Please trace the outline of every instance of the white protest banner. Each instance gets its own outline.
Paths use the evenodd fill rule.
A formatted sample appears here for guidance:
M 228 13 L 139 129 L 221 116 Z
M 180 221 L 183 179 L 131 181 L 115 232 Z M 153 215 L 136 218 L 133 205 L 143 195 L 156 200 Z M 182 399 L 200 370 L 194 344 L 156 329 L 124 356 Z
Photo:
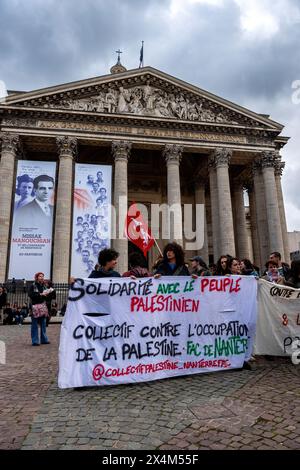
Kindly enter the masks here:
M 39 161 L 19 160 L 17 170 L 15 198 L 11 239 L 9 273 L 7 277 L 19 279 L 33 279 L 35 273 L 40 271 L 44 273 L 46 278 L 50 278 L 51 257 L 52 249 L 52 235 L 54 204 L 54 197 L 56 166 L 56 162 Z
M 110 247 L 111 231 L 111 189 L 112 167 L 109 165 L 81 164 L 75 164 L 75 175 L 73 209 L 73 227 L 72 248 L 71 275 L 75 277 L 88 277 L 98 261 L 98 254 L 102 249 Z
M 60 388 L 87 386 L 98 386 L 147 381 L 169 377 L 243 367 L 244 360 L 250 358 L 255 330 L 257 281 L 252 277 L 231 276 L 222 278 L 204 277 L 195 280 L 189 277 L 163 277 L 159 279 L 148 278 L 135 280 L 127 278 L 78 279 L 70 289 L 67 309 L 62 326 L 59 353 L 59 376 L 58 383 Z
M 262 355 L 288 356 L 293 354 L 295 347 L 296 341 L 300 339 L 300 289 L 294 289 L 289 287 L 268 282 L 264 280 L 259 280 L 258 303 L 257 329 L 254 348 L 255 354 Z

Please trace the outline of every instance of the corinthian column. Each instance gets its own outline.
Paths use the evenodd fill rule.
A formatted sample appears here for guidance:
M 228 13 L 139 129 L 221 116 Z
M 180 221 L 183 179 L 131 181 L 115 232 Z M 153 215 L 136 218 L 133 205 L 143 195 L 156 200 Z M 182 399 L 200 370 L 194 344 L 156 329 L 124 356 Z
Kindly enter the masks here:
M 277 192 L 278 202 L 280 215 L 281 225 L 283 244 L 283 251 L 282 255 L 283 261 L 290 263 L 290 252 L 288 236 L 287 229 L 286 217 L 285 212 L 283 195 L 281 181 L 281 177 L 285 166 L 285 162 L 281 162 L 280 159 L 276 161 L 275 172 L 275 176 Z
M 270 252 L 277 251 L 282 254 L 284 253 L 283 246 L 283 241 L 282 237 L 280 213 L 279 209 L 275 176 L 276 156 L 275 152 L 270 151 L 266 152 L 262 152 L 261 159 L 262 170 L 265 192 L 266 208 L 270 248 Z
M 57 137 L 56 141 L 59 151 L 59 166 L 57 190 L 55 228 L 54 237 L 53 260 L 53 281 L 57 283 L 67 283 L 69 279 L 70 247 L 71 243 L 71 221 L 73 193 L 73 159 L 77 151 L 77 142 L 75 138 L 65 136 Z
M 2 142 L 2 146 L 0 166 L 1 195 L 0 200 L 0 260 L 1 258 L 0 267 L 0 282 L 4 282 L 5 280 L 8 257 L 9 232 L 11 221 L 11 210 L 14 180 L 14 172 L 17 148 L 19 143 L 19 136 L 15 134 L 11 134 L 3 131 L 0 135 Z
M 256 266 L 261 266 L 264 261 L 261 261 L 260 255 L 260 251 L 258 235 L 257 221 L 256 206 L 254 190 L 253 183 L 249 182 L 247 186 L 249 201 L 250 214 L 251 230 L 252 241 L 253 253 L 253 261 Z
M 218 259 L 221 254 L 219 246 L 219 239 L 220 235 L 219 224 L 219 216 L 218 195 L 218 191 L 216 171 L 215 160 L 214 155 L 210 155 L 208 160 L 209 178 L 210 189 L 211 211 L 212 231 L 213 251 L 214 263 L 216 263 Z
M 266 218 L 266 207 L 265 192 L 264 183 L 262 175 L 262 169 L 260 160 L 256 159 L 252 165 L 252 169 L 254 188 L 254 195 L 256 214 L 257 231 L 258 237 L 260 257 L 260 267 L 262 268 L 268 259 L 270 252 L 268 232 L 268 226 Z
M 221 254 L 229 254 L 235 257 L 235 245 L 234 234 L 233 219 L 231 197 L 229 175 L 229 165 L 232 153 L 229 149 L 224 148 L 222 149 L 216 149 L 214 153 L 217 177 L 218 195 L 219 214 L 220 234 L 220 248 Z
M 167 166 L 167 190 L 169 210 L 174 214 L 173 225 L 170 219 L 170 240 L 173 241 L 173 240 L 182 245 L 183 237 L 182 220 L 181 195 L 179 166 L 181 161 L 183 148 L 180 146 L 167 144 L 164 149 L 163 154 L 165 158 Z
M 249 248 L 247 231 L 244 200 L 243 183 L 240 179 L 235 179 L 233 187 L 233 202 L 235 218 L 235 232 L 236 236 L 235 238 L 236 242 L 237 256 L 241 259 L 245 258 L 249 259 Z
M 119 253 L 118 270 L 121 274 L 128 270 L 128 240 L 124 236 L 124 230 L 128 206 L 128 161 L 132 144 L 130 142 L 122 141 L 114 141 L 112 144 L 112 152 L 115 164 L 114 169 L 114 204 L 116 217 L 115 238 L 113 243 L 115 250 Z

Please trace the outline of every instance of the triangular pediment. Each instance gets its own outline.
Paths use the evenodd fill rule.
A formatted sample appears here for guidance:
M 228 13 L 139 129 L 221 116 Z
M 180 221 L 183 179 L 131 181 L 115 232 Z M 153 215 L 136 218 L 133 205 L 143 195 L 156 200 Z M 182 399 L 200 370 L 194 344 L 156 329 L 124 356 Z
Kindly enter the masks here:
M 108 75 L 34 91 L 10 96 L 6 98 L 6 106 L 36 107 L 44 109 L 68 110 L 84 113 L 136 116 L 193 122 L 262 128 L 281 131 L 283 126 L 263 116 L 246 109 L 203 90 L 150 67 L 146 67 L 121 73 Z

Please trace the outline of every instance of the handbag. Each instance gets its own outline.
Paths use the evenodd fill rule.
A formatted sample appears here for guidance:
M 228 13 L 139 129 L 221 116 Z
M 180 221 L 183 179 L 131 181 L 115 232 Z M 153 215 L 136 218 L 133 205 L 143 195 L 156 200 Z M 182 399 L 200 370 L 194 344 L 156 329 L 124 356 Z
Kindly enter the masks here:
M 32 305 L 32 314 L 34 318 L 47 317 L 49 316 L 48 309 L 46 303 L 40 303 L 42 304 L 38 304 Z

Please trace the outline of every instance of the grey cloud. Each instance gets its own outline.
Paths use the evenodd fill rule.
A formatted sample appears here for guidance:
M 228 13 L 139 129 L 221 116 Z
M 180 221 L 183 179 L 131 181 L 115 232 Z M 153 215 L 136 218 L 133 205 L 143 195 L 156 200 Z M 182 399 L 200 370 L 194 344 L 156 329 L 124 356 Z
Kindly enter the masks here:
M 95 63 L 99 65 L 99 69 L 95 66 L 95 74 L 99 75 L 109 72 L 108 67 L 104 68 L 104 64 L 113 64 L 116 59 L 114 51 L 122 44 L 136 57 L 129 62 L 135 62 L 131 68 L 138 66 L 140 41 L 148 24 L 147 17 L 154 17 L 154 13 L 158 6 L 160 1 L 144 2 L 134 0 L 121 2 L 116 0 L 75 2 L 70 0 L 56 1 L 52 0 L 19 2 L 17 8 L 12 0 L 0 0 L 0 61 L 2 65 L 0 71 L 2 79 L 6 81 L 8 88 L 31 89 L 58 83 L 87 78 L 86 71 L 92 69 L 90 64 Z

